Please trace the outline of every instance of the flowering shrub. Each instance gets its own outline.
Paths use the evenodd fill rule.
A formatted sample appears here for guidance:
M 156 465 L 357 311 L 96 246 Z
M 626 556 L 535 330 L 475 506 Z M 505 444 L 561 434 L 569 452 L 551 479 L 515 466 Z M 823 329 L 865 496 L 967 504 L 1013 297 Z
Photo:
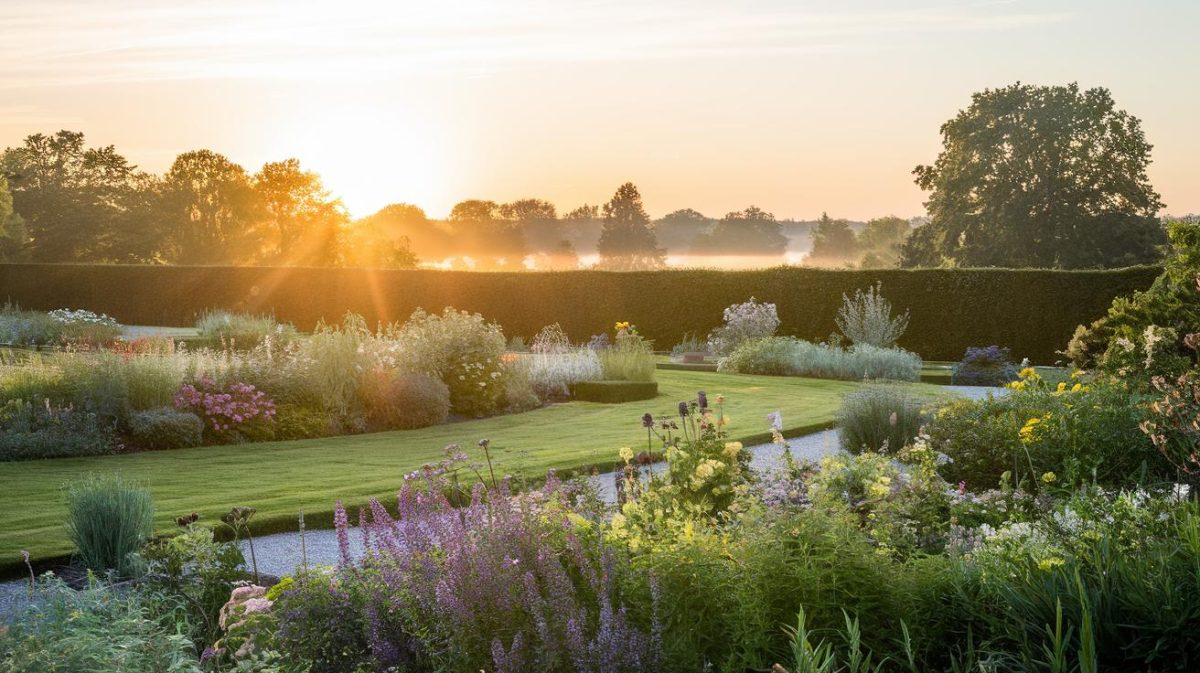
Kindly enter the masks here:
M 1095 481 L 1106 484 L 1130 484 L 1169 476 L 1169 472 L 1147 437 L 1138 430 L 1143 395 L 1118 382 L 1084 382 L 1082 373 L 1076 373 L 1072 382 L 1063 382 L 1052 388 L 1031 368 L 1023 369 L 1008 395 L 973 401 L 956 401 L 942 407 L 927 424 L 931 446 L 954 460 L 940 469 L 950 482 L 964 481 L 971 490 L 996 486 L 1003 475 L 1033 491 L 1051 484 L 1062 487 Z M 1049 483 L 1042 477 L 1048 473 L 1055 476 Z
M 961 361 L 953 366 L 952 383 L 956 385 L 970 385 L 993 386 L 1003 385 L 1018 379 L 1018 369 L 1011 361 L 1011 354 L 1009 349 L 993 345 L 985 347 L 969 347 Z
M 360 661 L 382 669 L 407 666 L 419 658 L 439 670 L 632 672 L 658 669 L 662 652 L 655 627 L 636 624 L 619 589 L 628 570 L 619 554 L 592 532 L 597 524 L 570 510 L 574 495 L 550 477 L 544 489 L 523 495 L 512 495 L 506 483 L 497 482 L 495 488 L 475 487 L 469 503 L 455 510 L 445 495 L 460 456 L 451 455 L 447 462 L 407 478 L 398 498 L 399 517 L 394 518 L 376 501 L 362 520 L 367 555 L 358 566 L 349 562 L 347 516 L 340 506 L 336 517 L 343 561 L 335 574 L 305 578 L 315 588 L 283 592 L 279 604 L 281 638 L 294 643 L 298 632 L 312 633 L 311 616 L 295 613 L 293 597 L 318 592 L 339 595 L 336 631 L 358 628 L 364 642 Z
M 12 399 L 0 404 L 0 461 L 92 455 L 111 452 L 116 445 L 110 427 L 99 420 L 96 414 L 76 410 L 72 407 L 53 404 L 44 397 L 40 405 L 21 399 Z
M 449 388 L 441 381 L 431 376 L 416 374 L 408 374 L 394 370 L 375 370 L 365 377 L 360 394 L 364 402 L 369 423 L 376 429 L 407 429 L 425 427 L 445 422 L 450 412 Z
M 252 385 L 241 383 L 233 383 L 226 386 L 218 386 L 208 375 L 201 377 L 196 384 L 186 384 L 176 393 L 175 408 L 195 413 L 203 419 L 210 430 L 221 436 L 243 436 L 254 431 L 256 425 L 270 423 L 275 415 L 275 406 L 273 401 Z
M 1200 374 L 1188 373 L 1171 382 L 1160 376 L 1153 377 L 1152 384 L 1160 396 L 1148 405 L 1146 417 L 1139 426 L 1170 464 L 1180 471 L 1193 484 L 1200 484 Z
M 569 387 L 577 382 L 599 380 L 603 375 L 600 356 L 595 350 L 582 349 L 574 351 L 535 351 L 529 355 L 518 357 L 513 362 L 512 367 L 524 371 L 536 395 L 543 400 L 563 399 L 569 396 Z
M 855 291 L 853 298 L 843 294 L 843 303 L 836 318 L 836 323 L 843 334 L 855 345 L 870 345 L 879 348 L 891 348 L 907 329 L 909 318 L 908 311 L 901 316 L 892 319 L 892 305 L 881 295 L 881 282 L 870 288 L 865 292 L 860 289 Z
M 284 345 L 297 336 L 293 325 L 279 323 L 271 316 L 223 311 L 210 311 L 202 315 L 195 324 L 199 336 L 215 345 L 219 344 L 225 347 L 247 350 L 257 347 L 266 339 L 271 339 L 278 345 Z
M 729 354 L 745 341 L 761 339 L 774 335 L 780 324 L 776 306 L 774 303 L 756 302 L 752 296 L 749 301 L 729 306 L 723 313 L 724 325 L 715 329 L 709 336 L 708 347 L 716 355 L 724 356 Z
M 416 371 L 437 376 L 449 387 L 452 410 L 456 413 L 471 416 L 481 416 L 496 412 L 504 402 L 503 376 L 506 341 L 499 326 L 485 321 L 481 315 L 458 311 L 447 307 L 441 315 L 429 314 L 419 309 L 392 336 L 403 345 L 406 367 Z

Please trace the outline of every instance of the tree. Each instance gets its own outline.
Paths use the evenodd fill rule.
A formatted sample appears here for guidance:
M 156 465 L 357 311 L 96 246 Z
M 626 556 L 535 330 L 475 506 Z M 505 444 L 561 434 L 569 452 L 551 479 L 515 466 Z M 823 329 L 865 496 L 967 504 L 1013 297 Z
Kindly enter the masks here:
M 650 219 L 645 210 L 638 189 L 631 183 L 624 183 L 603 207 L 604 216 L 597 248 L 601 258 L 600 265 L 605 268 L 616 270 L 628 270 L 661 268 L 665 263 L 665 250 L 657 246 L 657 240 L 650 226 Z
M 560 221 L 563 229 L 564 237 L 576 251 L 581 250 L 591 252 L 595 251 L 603 221 L 600 215 L 600 207 L 584 204 L 564 214 Z
M 402 203 L 388 205 L 371 215 L 356 221 L 349 227 L 343 248 L 343 260 L 345 264 L 358 267 L 404 269 L 417 268 L 419 261 L 411 242 L 413 236 L 428 231 L 432 226 L 423 210 L 417 206 Z
M 715 224 L 714 220 L 693 209 L 685 208 L 669 213 L 654 223 L 654 231 L 659 243 L 663 245 L 669 250 L 687 250 L 691 248 L 697 239 L 710 231 Z
M 731 212 L 725 215 L 715 226 L 709 234 L 699 237 L 692 246 L 693 252 L 710 254 L 745 255 L 782 255 L 786 248 L 788 240 L 783 234 L 781 225 L 772 214 L 753 205 L 744 210 Z
M 892 215 L 869 220 L 857 237 L 857 247 L 863 254 L 859 265 L 864 268 L 884 268 L 898 266 L 901 248 L 913 228 L 907 220 Z
M 1157 247 L 1167 239 L 1156 212 L 1163 206 L 1146 175 L 1151 149 L 1136 117 L 1116 108 L 1109 92 L 1102 87 L 1081 91 L 1076 83 L 1065 86 L 1035 86 L 1018 84 L 974 94 L 971 105 L 941 127 L 943 148 L 934 165 L 914 168 L 915 182 L 930 195 L 926 205 L 932 221 L 913 235 L 902 251 L 903 266 L 934 265 L 1085 268 L 1157 262 Z
M 293 158 L 265 164 L 254 179 L 254 187 L 262 204 L 264 217 L 262 222 L 264 243 L 263 257 L 272 263 L 287 265 L 326 266 L 338 261 L 339 235 L 349 219 L 340 201 L 331 197 L 316 173 L 302 170 L 298 160 Z
M 23 261 L 27 253 L 26 246 L 28 241 L 28 237 L 23 219 L 13 211 L 13 201 L 6 178 L 0 173 L 0 262 L 8 262 Z
M 498 209 L 500 218 L 513 223 L 521 232 L 521 236 L 526 243 L 530 252 L 539 253 L 558 252 L 565 239 L 564 229 L 557 216 L 555 206 L 549 202 L 541 199 L 528 198 L 501 205 Z
M 2 162 L 13 200 L 13 207 L 24 219 L 30 239 L 30 255 L 36 261 L 103 261 L 123 256 L 119 250 L 114 251 L 114 234 L 129 225 L 122 221 L 136 211 L 139 186 L 145 176 L 111 147 L 87 148 L 83 133 L 62 130 L 51 136 L 36 134 L 26 137 L 21 147 L 5 149 Z
M 827 213 L 823 213 L 812 231 L 813 246 L 807 258 L 808 263 L 820 265 L 840 265 L 845 264 L 857 256 L 857 243 L 855 235 L 848 222 L 844 219 L 831 219 Z
M 475 261 L 475 269 L 505 268 L 519 266 L 528 251 L 523 229 L 518 223 L 502 217 L 500 205 L 493 201 L 472 199 L 457 203 L 450 212 L 449 219 L 453 226 L 457 245 L 460 249 L 455 252 L 469 254 Z
M 163 191 L 163 209 L 172 231 L 172 260 L 184 264 L 235 264 L 254 259 L 261 253 L 261 238 L 256 228 L 261 216 L 261 203 L 245 170 L 222 155 L 208 150 L 197 150 L 178 155 L 164 178 Z

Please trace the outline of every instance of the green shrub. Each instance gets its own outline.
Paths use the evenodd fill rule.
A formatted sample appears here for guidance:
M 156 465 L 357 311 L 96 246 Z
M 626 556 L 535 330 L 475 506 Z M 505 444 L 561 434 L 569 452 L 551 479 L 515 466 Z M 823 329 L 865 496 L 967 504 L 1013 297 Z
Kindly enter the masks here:
M 309 364 L 306 376 L 319 400 L 334 417 L 339 419 L 350 414 L 356 405 L 361 372 L 368 368 L 369 359 L 362 349 L 370 334 L 362 317 L 347 313 L 341 326 L 319 324 L 310 336 L 302 342 L 299 352 L 300 359 Z
M 737 373 L 800 376 L 846 380 L 880 379 L 904 381 L 918 381 L 920 376 L 921 359 L 914 354 L 900 349 L 875 347 L 867 344 L 860 344 L 847 349 L 828 344 L 815 344 L 788 337 L 772 337 L 766 339 L 746 341 L 718 363 L 718 371 Z
M 276 412 L 273 424 L 273 435 L 275 440 L 295 440 L 328 436 L 333 430 L 330 416 L 326 410 L 320 407 L 306 406 L 291 404 L 281 404 L 276 406 Z
M 500 327 L 481 316 L 447 307 L 440 315 L 427 313 L 419 309 L 392 336 L 403 345 L 405 361 L 401 368 L 437 376 L 449 387 L 452 411 L 467 416 L 481 416 L 497 412 L 503 403 L 505 394 L 502 382 L 506 341 Z
M 258 347 L 268 337 L 277 345 L 284 345 L 297 335 L 294 326 L 277 322 L 273 316 L 236 313 L 220 310 L 206 312 L 194 323 L 199 335 L 211 345 L 248 350 Z
M 968 347 L 962 360 L 953 366 L 951 381 L 953 385 L 966 385 L 997 386 L 1006 384 L 1018 379 L 1018 368 L 1012 363 L 1009 349 L 993 346 L 983 347 Z
M 132 413 L 129 418 L 129 431 L 131 439 L 140 447 L 148 449 L 161 450 L 200 446 L 203 442 L 204 423 L 200 417 L 193 413 L 176 410 L 170 407 L 161 407 Z
M 570 386 L 572 400 L 606 403 L 618 403 L 651 399 L 658 395 L 658 383 L 651 381 L 605 381 L 586 381 L 576 383 Z
M 922 409 L 926 399 L 898 386 L 870 386 L 845 395 L 836 416 L 842 447 L 852 453 L 867 451 L 896 453 L 919 434 L 924 418 Z
M 963 481 L 972 489 L 995 487 L 1007 471 L 1013 484 L 1020 482 L 1033 490 L 1046 473 L 1052 474 L 1055 482 L 1068 485 L 1095 482 L 1112 485 L 1124 485 L 1167 478 L 1172 472 L 1139 427 L 1145 397 L 1118 384 L 1081 385 L 1073 390 L 1064 383 L 1059 390 L 1027 384 L 1039 380 L 1028 375 L 1015 385 L 1027 385 L 1005 396 L 952 402 L 939 410 L 927 426 L 931 448 L 947 455 L 953 461 L 941 467 L 942 474 L 951 482 Z
M 176 359 L 169 355 L 143 355 L 130 357 L 104 356 L 114 358 L 119 364 L 113 367 L 115 374 L 123 378 L 128 408 L 133 411 L 144 410 L 172 405 L 175 393 L 183 383 L 184 377 Z
M 1105 503 L 1096 498 L 1074 498 L 1041 523 L 1011 525 L 996 533 L 975 556 L 975 561 L 964 561 L 956 602 L 967 610 L 983 656 L 1010 661 L 1014 670 L 1042 670 L 1048 654 L 1060 652 L 1062 659 L 1081 670 L 1141 671 L 1191 671 L 1200 659 L 1200 640 L 1195 637 L 1194 626 L 1200 619 L 1200 573 L 1195 564 L 1200 555 L 1200 515 L 1194 502 L 1157 503 L 1143 494 L 1124 493 Z M 1088 662 L 1101 662 L 1100 668 L 1089 667 Z
M 450 392 L 448 387 L 437 378 L 421 374 L 410 374 L 393 370 L 376 370 L 365 376 L 362 388 L 362 394 L 368 421 L 375 429 L 408 429 L 425 427 L 446 422 L 450 411 Z
M 619 335 L 612 346 L 597 351 L 603 379 L 613 381 L 654 381 L 656 373 L 656 364 L 651 344 L 636 334 Z
M 17 399 L 0 404 L 0 461 L 96 455 L 112 452 L 113 448 L 113 427 L 101 423 L 94 414 L 52 404 L 44 400 L 39 404 Z
M 10 629 L 0 628 L 0 671 L 7 673 L 75 673 L 109 671 L 124 673 L 200 673 L 197 654 L 186 637 L 179 634 L 175 625 L 164 622 L 160 615 L 153 614 L 137 591 L 119 591 L 96 583 L 83 591 L 75 591 L 60 580 L 51 576 L 38 582 L 37 607 L 20 614 Z
M 21 346 L 37 346 L 58 345 L 61 341 L 64 325 L 44 312 L 24 311 L 7 303 L 0 311 L 0 343 Z
M 93 474 L 66 485 L 66 524 L 68 537 L 75 546 L 79 557 L 84 566 L 99 573 L 111 570 L 124 577 L 132 576 L 138 565 L 136 554 L 151 534 L 153 527 L 154 505 L 149 491 L 144 487 L 128 481 L 116 474 L 100 475 Z

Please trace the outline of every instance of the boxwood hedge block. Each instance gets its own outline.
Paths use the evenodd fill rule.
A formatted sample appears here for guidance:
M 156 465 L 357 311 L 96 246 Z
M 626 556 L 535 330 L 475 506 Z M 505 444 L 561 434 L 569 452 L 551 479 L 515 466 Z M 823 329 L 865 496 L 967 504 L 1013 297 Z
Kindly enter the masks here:
M 1010 348 L 1015 359 L 1028 358 L 1041 365 L 1055 362 L 1078 326 L 1104 317 L 1114 298 L 1148 288 L 1161 271 L 1158 267 L 1076 271 L 987 269 L 833 270 L 793 267 L 739 271 L 692 269 L 634 272 L 589 271 L 497 272 L 323 268 L 215 267 L 54 264 L 0 264 L 0 302 L 8 300 L 26 309 L 48 310 L 69 306 L 107 313 L 125 324 L 188 326 L 205 310 L 222 309 L 267 314 L 307 331 L 319 320 L 338 321 L 348 310 L 363 315 L 368 325 L 406 319 L 417 306 L 436 313 L 446 306 L 479 313 L 501 325 L 507 335 L 531 337 L 546 325 L 558 322 L 574 342 L 586 342 L 591 335 L 608 332 L 615 320 L 634 322 L 641 334 L 665 350 L 689 335 L 706 335 L 720 323 L 724 308 L 752 297 L 777 304 L 781 334 L 821 342 L 836 330 L 835 318 L 843 296 L 882 281 L 884 295 L 898 311 L 910 310 L 910 324 L 898 345 L 929 360 L 959 360 L 968 346 L 997 345 Z
M 571 397 L 575 400 L 605 403 L 619 403 L 651 399 L 658 395 L 658 382 L 628 381 L 587 381 L 576 383 L 570 386 Z

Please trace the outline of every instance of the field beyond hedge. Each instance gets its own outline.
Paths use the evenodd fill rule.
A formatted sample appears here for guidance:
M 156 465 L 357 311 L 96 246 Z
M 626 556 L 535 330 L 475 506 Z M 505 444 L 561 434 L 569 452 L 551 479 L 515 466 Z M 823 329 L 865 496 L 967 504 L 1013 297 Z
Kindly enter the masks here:
M 490 438 L 498 473 L 517 473 L 537 479 L 548 470 L 612 465 L 621 446 L 645 447 L 646 435 L 639 422 L 642 413 L 671 414 L 679 400 L 692 399 L 697 390 L 726 395 L 731 439 L 765 442 L 770 433 L 766 414 L 780 409 L 789 432 L 796 434 L 830 425 L 842 394 L 860 386 L 856 383 L 796 378 L 730 375 L 699 372 L 659 371 L 660 395 L 654 400 L 611 405 L 582 402 L 558 404 L 525 413 L 448 424 L 421 429 L 296 441 L 201 447 L 170 451 L 6 463 L 0 471 L 0 489 L 8 505 L 0 509 L 0 575 L 20 573 L 19 549 L 28 549 L 36 561 L 50 559 L 71 552 L 63 525 L 62 483 L 89 472 L 117 471 L 150 486 L 156 505 L 156 530 L 173 531 L 175 517 L 194 511 L 211 523 L 237 504 L 257 507 L 254 527 L 263 532 L 295 529 L 298 510 L 304 508 L 309 526 L 328 525 L 335 499 L 358 505 L 374 495 L 389 504 L 401 484 L 403 475 L 441 458 L 444 445 L 460 442 L 474 458 L 482 458 L 475 442 Z M 937 395 L 938 387 L 914 383 L 916 387 Z
M 1114 298 L 1147 288 L 1162 269 L 1155 267 L 1086 271 L 967 269 L 876 270 L 852 271 L 786 267 L 751 271 L 673 270 L 646 272 L 589 271 L 486 273 L 424 270 L 396 271 L 361 269 L 18 264 L 0 264 L 0 297 L 28 309 L 84 308 L 109 314 L 125 324 L 190 326 L 205 309 L 224 309 L 275 314 L 277 318 L 308 330 L 320 319 L 336 323 L 347 310 L 363 315 L 368 322 L 404 320 L 418 306 L 437 313 L 446 306 L 477 312 L 501 324 L 507 336 L 531 337 L 545 325 L 558 322 L 575 342 L 610 330 L 614 321 L 630 321 L 661 350 L 669 349 L 689 334 L 704 336 L 721 322 L 724 308 L 752 297 L 777 304 L 782 334 L 822 341 L 836 330 L 835 317 L 844 295 L 882 281 L 884 294 L 899 311 L 910 310 L 912 322 L 899 344 L 929 360 L 960 360 L 968 346 L 1000 345 L 1011 348 L 1014 356 L 1047 365 L 1056 361 L 1077 327 L 1103 316 Z

